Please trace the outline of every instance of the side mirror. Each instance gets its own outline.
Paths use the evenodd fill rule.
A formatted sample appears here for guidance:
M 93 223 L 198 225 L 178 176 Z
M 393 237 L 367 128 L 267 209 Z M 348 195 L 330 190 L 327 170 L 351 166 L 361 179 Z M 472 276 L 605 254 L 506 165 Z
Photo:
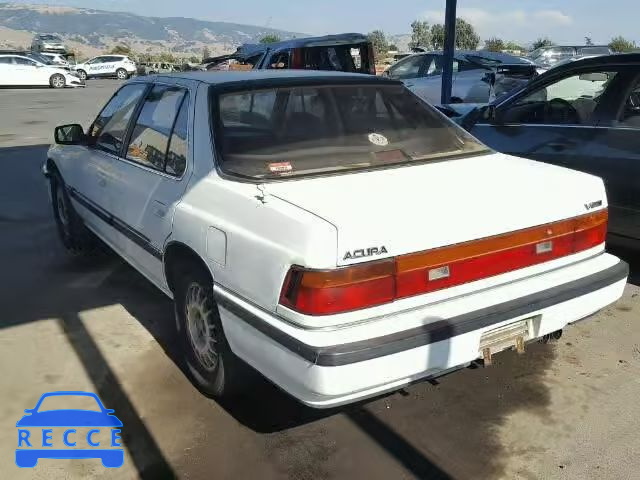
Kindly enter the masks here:
M 595 72 L 591 73 L 586 73 L 582 74 L 579 76 L 579 80 L 585 81 L 596 82 L 603 82 L 607 81 L 609 77 L 607 73 L 599 72 Z
M 77 124 L 70 124 L 56 127 L 54 131 L 54 139 L 57 144 L 66 145 L 77 145 L 85 143 L 87 138 L 81 125 Z

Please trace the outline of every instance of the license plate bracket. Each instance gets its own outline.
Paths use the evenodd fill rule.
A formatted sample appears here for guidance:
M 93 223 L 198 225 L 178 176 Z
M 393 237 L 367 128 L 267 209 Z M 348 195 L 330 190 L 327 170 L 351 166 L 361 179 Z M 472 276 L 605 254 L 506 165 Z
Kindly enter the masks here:
M 479 349 L 479 355 L 483 358 L 485 365 L 492 365 L 492 354 L 508 349 L 513 348 L 519 353 L 524 353 L 525 344 L 530 338 L 530 334 L 533 318 L 527 318 L 493 329 L 483 332 L 480 340 Z

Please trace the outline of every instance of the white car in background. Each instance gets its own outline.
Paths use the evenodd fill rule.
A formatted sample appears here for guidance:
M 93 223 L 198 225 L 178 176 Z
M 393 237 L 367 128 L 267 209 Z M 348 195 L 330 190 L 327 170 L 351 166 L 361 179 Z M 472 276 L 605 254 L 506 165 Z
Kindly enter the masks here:
M 48 86 L 54 88 L 75 87 L 84 86 L 84 81 L 75 72 L 71 72 L 59 67 L 42 63 L 26 56 L 14 54 L 0 54 L 0 87 L 17 86 Z
M 66 68 L 70 67 L 70 64 L 63 54 L 55 53 L 43 52 L 39 52 L 39 55 L 46 57 L 52 64 L 60 66 Z
M 114 77 L 121 80 L 125 80 L 136 73 L 136 63 L 127 56 L 121 55 L 102 55 L 93 58 L 83 63 L 76 64 L 75 70 L 82 79 L 102 77 Z
M 121 86 L 86 132 L 77 123 L 58 127 L 43 170 L 50 180 L 54 217 L 64 245 L 73 253 L 90 252 L 96 234 L 174 301 L 179 336 L 187 370 L 202 392 L 221 398 L 251 387 L 246 363 L 306 405 L 319 408 L 335 406 L 397 389 L 422 378 L 438 376 L 482 358 L 488 366 L 493 354 L 512 347 L 522 353 L 527 342 L 543 337 L 559 338 L 561 328 L 588 317 L 620 298 L 625 286 L 629 266 L 605 251 L 608 203 L 603 181 L 595 176 L 493 152 L 412 94 L 399 81 L 368 75 L 296 70 L 262 70 L 257 72 L 187 73 L 141 77 Z

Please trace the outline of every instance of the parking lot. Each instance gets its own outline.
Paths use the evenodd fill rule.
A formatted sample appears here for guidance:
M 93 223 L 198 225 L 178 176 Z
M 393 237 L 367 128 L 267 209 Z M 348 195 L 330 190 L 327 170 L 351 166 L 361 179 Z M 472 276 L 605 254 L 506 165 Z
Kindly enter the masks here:
M 640 255 L 626 250 L 615 251 L 632 265 L 632 275 L 623 298 L 588 321 L 568 328 L 557 343 L 528 345 L 524 356 L 509 351 L 498 354 L 491 368 L 467 368 L 432 382 L 421 382 L 389 396 L 334 410 L 318 411 L 304 407 L 263 380 L 246 399 L 223 405 L 203 396 L 190 383 L 177 359 L 172 302 L 114 254 L 90 260 L 71 259 L 60 245 L 52 219 L 45 180 L 40 171 L 55 125 L 76 122 L 86 126 L 120 83 L 115 80 L 89 80 L 86 89 L 0 90 L 0 164 L 4 167 L 0 182 L 1 269 L 0 283 L 0 362 L 4 367 L 0 382 L 0 417 L 6 430 L 0 441 L 7 478 L 205 478 L 318 479 L 323 478 L 596 479 L 640 479 L 640 287 Z M 41 460 L 35 469 L 19 470 L 14 466 L 15 424 L 26 408 L 32 408 L 44 390 L 83 390 L 97 392 L 107 408 L 113 408 L 123 423 L 124 467 L 116 470 L 102 469 L 99 460 L 71 461 Z

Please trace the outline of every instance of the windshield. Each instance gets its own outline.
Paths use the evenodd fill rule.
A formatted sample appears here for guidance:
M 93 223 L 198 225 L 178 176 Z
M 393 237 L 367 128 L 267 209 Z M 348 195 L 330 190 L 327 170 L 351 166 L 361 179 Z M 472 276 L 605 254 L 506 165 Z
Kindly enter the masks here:
M 53 41 L 60 42 L 61 40 L 60 38 L 54 35 L 43 35 L 39 37 L 42 38 L 40 39 L 47 41 Z
M 288 88 L 278 88 L 222 94 L 214 103 L 217 131 L 216 136 L 221 168 L 224 172 L 245 178 L 258 179 L 282 178 L 360 169 L 366 169 L 431 160 L 460 155 L 486 152 L 487 148 L 444 118 L 400 85 L 344 85 Z
M 545 52 L 549 49 L 545 48 L 539 48 L 535 50 L 528 55 L 529 57 L 530 58 L 534 60 L 542 56 L 544 52 Z

